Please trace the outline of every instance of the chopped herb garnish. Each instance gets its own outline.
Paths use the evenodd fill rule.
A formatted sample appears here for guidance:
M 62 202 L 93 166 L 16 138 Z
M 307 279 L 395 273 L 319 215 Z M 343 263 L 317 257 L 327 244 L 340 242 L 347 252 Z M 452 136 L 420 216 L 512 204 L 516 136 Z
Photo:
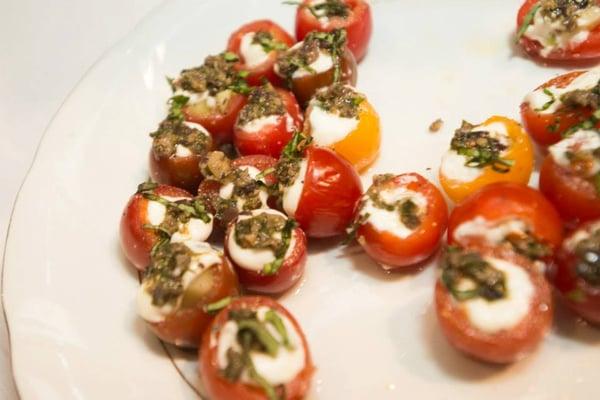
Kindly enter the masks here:
M 269 53 L 272 51 L 284 51 L 288 49 L 288 47 L 286 44 L 275 39 L 271 33 L 267 31 L 257 31 L 254 35 L 252 42 L 260 45 L 263 49 L 265 53 Z
M 548 245 L 540 241 L 530 233 L 526 233 L 524 234 L 511 234 L 506 237 L 505 240 L 516 252 L 525 256 L 532 260 L 538 260 L 552 255 L 552 250 Z
M 551 107 L 556 101 L 555 95 L 547 88 L 543 88 L 543 93 L 547 95 L 550 99 L 540 108 L 535 109 L 536 112 L 544 111 Z
M 517 35 L 517 41 L 519 41 L 525 33 L 527 29 L 533 22 L 535 15 L 540 8 L 541 8 L 541 4 L 538 3 L 531 8 L 524 18 L 522 23 L 518 30 Z
M 226 297 L 222 299 L 213 303 L 208 304 L 204 306 L 204 311 L 210 314 L 214 314 L 226 307 L 231 303 L 232 299 L 231 297 Z
M 168 101 L 169 109 L 168 118 L 176 120 L 184 120 L 184 115 L 183 108 L 187 105 L 189 101 L 189 97 L 184 95 L 173 95 Z
M 294 5 L 308 9 L 313 16 L 318 19 L 323 17 L 328 18 L 336 17 L 347 18 L 350 14 L 350 7 L 342 0 L 326 0 L 317 4 L 304 3 L 301 1 L 295 1 L 284 1 L 283 4 Z

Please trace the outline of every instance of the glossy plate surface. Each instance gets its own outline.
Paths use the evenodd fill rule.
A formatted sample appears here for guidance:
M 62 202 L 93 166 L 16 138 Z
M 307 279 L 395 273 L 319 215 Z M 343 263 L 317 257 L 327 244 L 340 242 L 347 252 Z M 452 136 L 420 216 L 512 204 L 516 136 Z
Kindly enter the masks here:
M 201 63 L 205 55 L 222 50 L 231 31 L 251 19 L 272 18 L 292 31 L 294 9 L 275 0 L 171 0 L 147 18 L 136 30 L 98 62 L 68 99 L 46 133 L 34 165 L 22 189 L 12 219 L 4 265 L 4 297 L 12 344 L 14 373 L 22 399 L 188 399 L 197 396 L 166 355 L 163 347 L 136 317 L 134 306 L 138 278 L 121 255 L 117 236 L 120 213 L 130 193 L 147 177 L 148 134 L 161 120 L 170 91 L 164 77 Z M 310 399 L 396 399 L 406 395 L 421 399 L 548 399 L 597 397 L 598 363 L 600 359 L 600 332 L 579 323 L 560 307 L 554 328 L 538 353 L 515 365 L 499 369 L 468 360 L 450 348 L 438 330 L 431 302 L 435 270 L 430 266 L 418 272 L 385 274 L 357 248 L 344 249 L 332 241 L 310 243 L 311 253 L 303 283 L 280 299 L 304 326 L 318 368 Z M 561 71 L 536 65 L 514 51 L 512 35 L 519 0 L 431 0 L 373 1 L 375 30 L 369 54 L 360 66 L 358 84 L 381 115 L 383 126 L 382 156 L 364 179 L 376 172 L 419 172 L 435 182 L 440 159 L 461 119 L 479 122 L 496 113 L 518 118 L 518 107 L 525 93 Z M 193 386 L 198 386 L 194 356 L 171 351 L 179 370 Z M 444 129 L 432 135 L 427 126 L 437 118 L 445 120 Z

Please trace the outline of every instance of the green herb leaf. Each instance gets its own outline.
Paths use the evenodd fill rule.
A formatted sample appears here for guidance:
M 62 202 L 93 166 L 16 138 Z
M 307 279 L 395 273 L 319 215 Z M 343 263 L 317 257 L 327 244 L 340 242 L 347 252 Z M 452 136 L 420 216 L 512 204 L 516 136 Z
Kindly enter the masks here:
M 282 344 L 289 350 L 294 349 L 290 342 L 286 327 L 285 326 L 282 319 L 279 316 L 273 309 L 271 309 L 265 313 L 265 322 L 270 323 L 275 329 L 282 338 Z
M 248 319 L 237 321 L 239 332 L 246 330 L 252 333 L 254 339 L 258 341 L 261 345 L 265 352 L 272 357 L 276 357 L 279 349 L 279 345 L 276 339 L 272 335 L 266 328 L 263 324 L 256 320 Z
M 189 101 L 190 97 L 183 95 L 175 95 L 170 98 L 168 102 L 169 108 L 169 118 L 179 120 L 184 120 L 184 115 L 183 110 Z
M 527 29 L 532 23 L 536 13 L 541 8 L 541 4 L 539 3 L 534 6 L 529 11 L 524 18 L 522 23 L 518 30 L 516 40 L 517 38 L 517 42 L 520 40 L 525 33 Z
M 174 92 L 176 91 L 175 83 L 175 79 L 168 76 L 165 76 L 166 79 L 173 93 Z
M 235 62 L 239 61 L 239 59 L 238 55 L 232 52 L 227 52 L 223 53 L 223 59 L 224 59 L 229 62 Z
M 303 156 L 305 149 L 309 146 L 312 141 L 312 137 L 307 135 L 300 131 L 296 131 L 291 139 L 282 151 L 282 157 L 290 159 L 300 158 Z
M 215 314 L 230 304 L 233 298 L 228 296 L 217 301 L 206 305 L 203 307 L 204 311 L 210 314 Z
M 556 100 L 555 96 L 549 89 L 545 88 L 544 87 L 543 92 L 543 93 L 547 95 L 550 99 L 550 100 L 543 104 L 541 108 L 536 108 L 535 111 L 538 112 L 547 110 L 550 107 L 554 104 Z

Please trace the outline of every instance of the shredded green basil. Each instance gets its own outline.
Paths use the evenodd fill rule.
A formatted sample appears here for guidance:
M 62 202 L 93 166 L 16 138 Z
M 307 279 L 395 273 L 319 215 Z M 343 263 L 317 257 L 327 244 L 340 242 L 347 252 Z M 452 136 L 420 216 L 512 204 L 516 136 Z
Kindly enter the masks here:
M 527 29 L 532 23 L 536 13 L 540 9 L 541 5 L 542 4 L 538 3 L 531 8 L 524 18 L 522 23 L 518 30 L 516 39 L 519 41 L 525 33 Z

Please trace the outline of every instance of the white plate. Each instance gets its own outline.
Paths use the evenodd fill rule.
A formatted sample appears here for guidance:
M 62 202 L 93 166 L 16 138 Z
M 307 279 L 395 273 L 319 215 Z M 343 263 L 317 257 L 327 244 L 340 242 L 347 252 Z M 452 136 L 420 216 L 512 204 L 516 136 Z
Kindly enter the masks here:
M 14 211 L 5 257 L 4 298 L 10 329 L 14 374 L 23 399 L 184 399 L 196 396 L 159 344 L 135 315 L 133 303 L 137 279 L 120 252 L 117 233 L 121 210 L 131 192 L 147 175 L 148 134 L 163 117 L 169 90 L 164 77 L 201 62 L 205 55 L 222 50 L 229 33 L 245 21 L 268 17 L 292 29 L 294 9 L 275 0 L 172 0 L 155 12 L 118 46 L 105 56 L 80 83 L 49 127 Z M 537 353 L 512 367 L 494 368 L 466 359 L 449 347 L 438 330 L 431 304 L 435 268 L 409 274 L 386 274 L 356 249 L 343 249 L 330 242 L 312 243 L 307 272 L 300 287 L 281 298 L 305 328 L 318 369 L 310 397 L 316 399 L 391 399 L 406 395 L 422 399 L 548 399 L 597 397 L 600 332 L 579 323 L 562 310 L 552 332 Z M 511 37 L 520 0 L 429 0 L 374 1 L 375 30 L 368 57 L 360 66 L 358 85 L 379 111 L 383 124 L 382 156 L 372 170 L 376 172 L 419 172 L 436 181 L 436 169 L 453 131 L 462 118 L 478 123 L 494 113 L 518 118 L 518 105 L 526 92 L 560 71 L 538 66 L 514 52 Z M 174 360 L 191 385 L 197 385 L 195 357 L 177 353 Z M 432 135 L 426 129 L 438 116 L 446 121 L 443 131 Z

